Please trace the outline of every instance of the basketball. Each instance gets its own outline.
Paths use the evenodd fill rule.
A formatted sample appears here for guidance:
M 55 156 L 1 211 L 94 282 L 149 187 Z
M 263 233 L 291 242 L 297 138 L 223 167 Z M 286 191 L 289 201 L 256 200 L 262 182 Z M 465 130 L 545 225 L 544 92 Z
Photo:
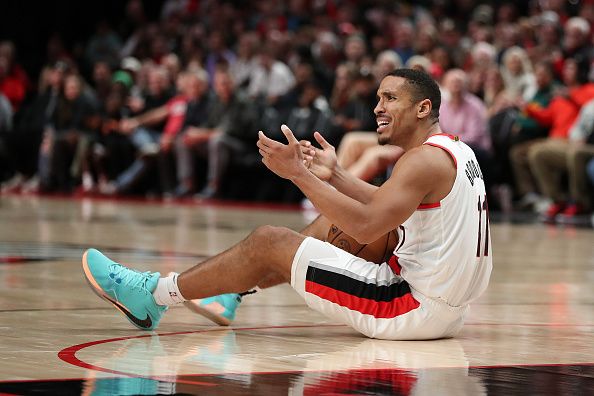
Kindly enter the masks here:
M 339 229 L 336 225 L 332 224 L 329 229 L 326 241 L 356 256 L 375 263 L 383 263 L 392 255 L 399 239 L 397 232 L 393 230 L 371 243 L 367 244 L 362 244 L 358 242 L 353 238 Z

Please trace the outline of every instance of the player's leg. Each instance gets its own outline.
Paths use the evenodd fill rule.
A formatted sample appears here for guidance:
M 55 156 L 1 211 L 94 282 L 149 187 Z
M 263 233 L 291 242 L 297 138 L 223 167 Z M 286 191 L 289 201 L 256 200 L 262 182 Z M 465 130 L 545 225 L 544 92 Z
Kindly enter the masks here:
M 183 302 L 185 306 L 192 311 L 207 318 L 212 321 L 220 325 L 227 326 L 235 319 L 236 312 L 242 301 L 242 296 L 255 292 L 232 293 L 228 293 L 202 299 L 194 299 Z M 321 240 L 325 240 L 332 222 L 320 215 L 311 223 L 299 232 L 305 236 L 309 236 Z M 281 274 L 272 272 L 259 281 L 256 285 L 261 289 L 266 289 L 287 282 L 287 279 Z
M 305 236 L 283 227 L 264 226 L 258 228 L 245 239 L 229 249 L 199 264 L 177 276 L 161 278 L 159 273 L 140 273 L 112 261 L 93 248 L 88 250 L 83 257 L 83 270 L 90 285 L 95 292 L 110 302 L 126 315 L 133 324 L 142 329 L 154 329 L 166 309 L 165 305 L 171 305 L 189 299 L 194 299 L 229 293 L 236 293 L 248 290 L 256 285 L 269 274 L 277 274 L 285 281 L 290 281 L 293 258 Z
M 348 132 L 343 138 L 337 149 L 337 161 L 340 166 L 347 169 L 360 159 L 366 150 L 370 148 L 378 145 L 376 133 L 364 132 Z

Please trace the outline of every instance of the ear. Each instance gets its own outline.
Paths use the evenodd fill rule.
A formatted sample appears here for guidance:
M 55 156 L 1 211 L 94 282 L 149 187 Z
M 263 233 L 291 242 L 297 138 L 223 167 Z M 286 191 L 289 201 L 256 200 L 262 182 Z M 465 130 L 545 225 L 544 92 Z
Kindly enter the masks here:
M 430 114 L 432 109 L 432 103 L 429 99 L 425 99 L 421 101 L 420 101 L 417 106 L 417 116 L 420 120 L 421 119 L 427 118 Z

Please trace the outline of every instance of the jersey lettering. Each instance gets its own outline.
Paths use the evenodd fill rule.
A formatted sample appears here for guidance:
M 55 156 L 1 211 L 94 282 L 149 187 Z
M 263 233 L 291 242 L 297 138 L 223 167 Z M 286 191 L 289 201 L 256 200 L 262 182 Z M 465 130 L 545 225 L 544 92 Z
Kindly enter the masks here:
M 474 186 L 474 181 L 475 179 L 479 179 L 483 180 L 483 176 L 479 166 L 472 158 L 471 160 L 467 161 L 465 165 L 465 173 L 467 177 L 470 182 L 471 186 Z

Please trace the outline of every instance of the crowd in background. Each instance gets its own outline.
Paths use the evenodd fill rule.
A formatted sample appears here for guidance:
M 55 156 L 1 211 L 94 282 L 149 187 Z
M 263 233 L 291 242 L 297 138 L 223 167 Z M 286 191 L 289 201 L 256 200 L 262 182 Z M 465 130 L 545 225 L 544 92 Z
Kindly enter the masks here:
M 186 197 L 230 199 L 300 201 L 299 192 L 263 168 L 255 143 L 259 129 L 281 140 L 280 125 L 286 123 L 300 139 L 312 139 L 313 131 L 320 131 L 338 150 L 339 162 L 359 177 L 378 184 L 388 176 L 402 149 L 376 145 L 376 87 L 387 72 L 399 67 L 417 68 L 431 74 L 443 89 L 439 121 L 444 132 L 456 135 L 475 150 L 487 185 L 491 208 L 540 211 L 547 220 L 592 212 L 594 173 L 594 92 L 593 45 L 594 1 L 538 0 L 519 5 L 515 2 L 452 0 L 410 2 L 329 0 L 253 1 L 166 0 L 158 20 L 148 20 L 141 0 L 128 0 L 124 17 L 117 25 L 102 21 L 80 50 L 72 51 L 56 35 L 48 39 L 44 66 L 38 75 L 27 75 L 17 55 L 27 48 L 16 48 L 10 38 L 0 42 L 0 176 L 2 191 L 118 195 L 139 194 L 178 198 Z

